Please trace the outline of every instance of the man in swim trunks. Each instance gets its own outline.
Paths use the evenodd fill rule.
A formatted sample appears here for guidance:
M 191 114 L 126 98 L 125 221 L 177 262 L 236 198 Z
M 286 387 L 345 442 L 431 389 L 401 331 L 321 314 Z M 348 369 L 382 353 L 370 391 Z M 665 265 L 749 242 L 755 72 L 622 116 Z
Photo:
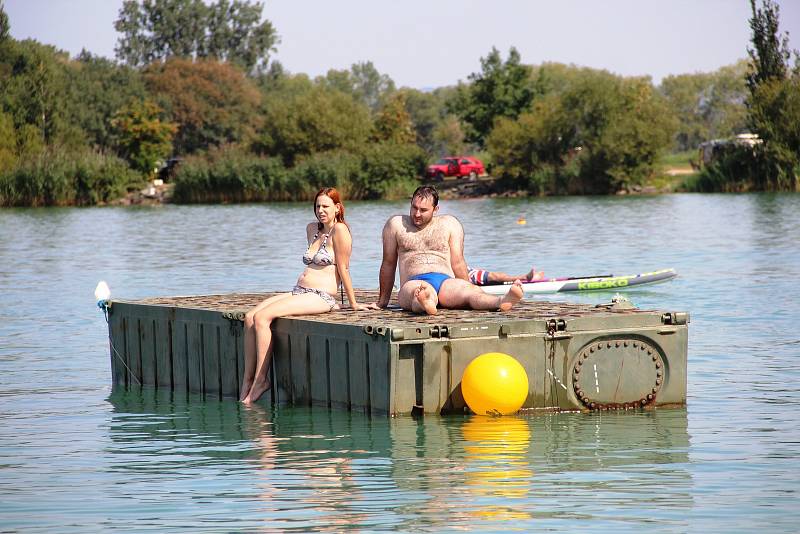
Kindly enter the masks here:
M 397 266 L 400 270 L 400 289 L 398 293 L 398 303 L 404 309 L 420 313 L 437 314 L 437 307 L 455 309 L 498 310 L 507 311 L 521 300 L 523 293 L 520 282 L 516 281 L 502 297 L 487 294 L 469 282 L 467 268 L 463 253 L 464 233 L 462 225 L 455 217 L 448 215 L 438 216 L 438 194 L 435 188 L 428 186 L 421 186 L 412 194 L 410 214 L 406 216 L 397 215 L 390 218 L 383 228 L 383 258 L 380 270 L 380 295 L 377 305 L 383 309 L 389 304 Z

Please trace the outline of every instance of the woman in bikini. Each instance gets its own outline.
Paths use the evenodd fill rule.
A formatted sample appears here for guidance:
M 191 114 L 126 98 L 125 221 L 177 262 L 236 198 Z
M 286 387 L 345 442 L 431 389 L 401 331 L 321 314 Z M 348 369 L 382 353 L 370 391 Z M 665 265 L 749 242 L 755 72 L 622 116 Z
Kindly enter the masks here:
M 244 324 L 245 367 L 240 399 L 245 405 L 256 401 L 271 387 L 267 380 L 267 372 L 272 355 L 272 338 L 271 325 L 274 319 L 287 316 L 325 313 L 339 308 L 334 297 L 341 283 L 353 310 L 363 310 L 371 308 L 356 302 L 349 271 L 349 265 L 352 246 L 352 237 L 344 216 L 345 209 L 335 188 L 323 188 L 315 195 L 314 208 L 317 221 L 309 224 L 306 229 L 309 246 L 301 259 L 306 267 L 291 292 L 277 295 L 265 300 L 246 313 Z

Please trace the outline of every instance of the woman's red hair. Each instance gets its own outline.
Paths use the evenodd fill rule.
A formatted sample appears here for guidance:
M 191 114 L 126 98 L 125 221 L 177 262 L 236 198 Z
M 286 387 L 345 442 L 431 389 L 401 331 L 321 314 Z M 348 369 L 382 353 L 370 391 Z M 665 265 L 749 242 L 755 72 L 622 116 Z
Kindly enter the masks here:
M 313 204 L 313 209 L 316 218 L 316 202 L 320 195 L 328 196 L 334 203 L 334 204 L 339 206 L 339 212 L 336 214 L 335 221 L 347 224 L 345 220 L 345 208 L 341 200 L 339 192 L 334 187 L 326 187 L 320 189 L 315 196 Z M 318 230 L 322 230 L 323 224 L 318 222 Z

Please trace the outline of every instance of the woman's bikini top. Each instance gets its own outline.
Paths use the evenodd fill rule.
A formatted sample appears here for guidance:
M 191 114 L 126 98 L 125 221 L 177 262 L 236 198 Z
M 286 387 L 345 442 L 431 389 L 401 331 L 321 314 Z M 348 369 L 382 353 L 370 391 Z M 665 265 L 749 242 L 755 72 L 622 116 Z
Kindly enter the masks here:
M 312 264 L 322 266 L 334 265 L 334 258 L 332 254 L 327 251 L 326 244 L 331 232 L 324 234 L 323 239 L 316 253 L 310 255 L 310 247 L 319 238 L 319 230 L 313 237 L 305 254 L 303 255 L 302 260 L 305 265 L 310 265 Z

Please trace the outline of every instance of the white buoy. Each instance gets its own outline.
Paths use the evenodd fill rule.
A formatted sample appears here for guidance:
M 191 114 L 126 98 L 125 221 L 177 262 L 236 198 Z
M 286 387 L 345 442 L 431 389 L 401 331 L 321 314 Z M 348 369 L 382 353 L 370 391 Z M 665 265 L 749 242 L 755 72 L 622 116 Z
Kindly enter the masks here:
M 103 308 L 107 302 L 110 296 L 110 289 L 105 281 L 100 281 L 97 285 L 95 289 L 94 294 L 98 307 Z

